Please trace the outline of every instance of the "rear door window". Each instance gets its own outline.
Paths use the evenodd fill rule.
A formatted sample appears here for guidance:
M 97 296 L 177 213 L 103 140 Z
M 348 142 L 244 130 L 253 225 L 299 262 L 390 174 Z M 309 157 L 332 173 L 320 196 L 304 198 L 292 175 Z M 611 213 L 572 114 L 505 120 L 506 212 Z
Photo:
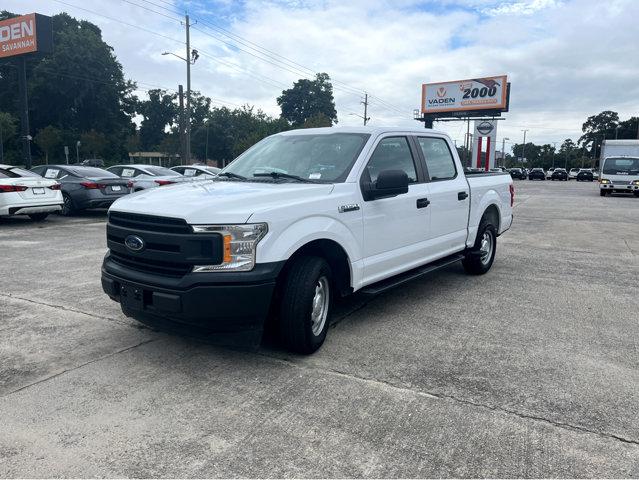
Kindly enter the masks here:
M 455 163 L 451 152 L 445 139 L 428 137 L 418 137 L 418 143 L 424 156 L 429 177 L 433 181 L 447 180 L 455 178 L 457 174 Z

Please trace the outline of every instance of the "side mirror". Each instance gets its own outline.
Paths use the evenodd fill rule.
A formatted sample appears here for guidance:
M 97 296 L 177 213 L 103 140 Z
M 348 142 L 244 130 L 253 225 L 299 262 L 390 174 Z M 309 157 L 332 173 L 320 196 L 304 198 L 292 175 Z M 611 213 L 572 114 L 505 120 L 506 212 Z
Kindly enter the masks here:
M 365 200 L 372 200 L 380 198 L 394 197 L 408 192 L 409 182 L 408 176 L 404 170 L 384 170 L 379 173 L 377 179 L 374 183 L 367 184 L 364 191 L 365 195 Z

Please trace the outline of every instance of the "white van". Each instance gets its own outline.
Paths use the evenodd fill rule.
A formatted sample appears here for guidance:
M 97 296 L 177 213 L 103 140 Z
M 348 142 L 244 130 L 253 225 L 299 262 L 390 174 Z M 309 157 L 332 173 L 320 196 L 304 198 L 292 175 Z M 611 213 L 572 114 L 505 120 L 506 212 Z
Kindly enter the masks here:
M 632 193 L 639 198 L 639 157 L 621 156 L 606 157 L 602 163 L 599 183 L 600 191 L 600 195 L 604 196 L 609 193 Z

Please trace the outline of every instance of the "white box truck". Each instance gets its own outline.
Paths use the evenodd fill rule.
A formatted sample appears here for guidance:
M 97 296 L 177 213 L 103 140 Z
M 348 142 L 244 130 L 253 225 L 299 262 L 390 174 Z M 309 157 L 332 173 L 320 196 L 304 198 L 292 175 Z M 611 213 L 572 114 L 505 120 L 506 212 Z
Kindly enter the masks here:
M 604 140 L 601 148 L 599 181 L 600 195 L 604 196 L 610 193 L 632 193 L 639 198 L 639 139 L 635 140 Z

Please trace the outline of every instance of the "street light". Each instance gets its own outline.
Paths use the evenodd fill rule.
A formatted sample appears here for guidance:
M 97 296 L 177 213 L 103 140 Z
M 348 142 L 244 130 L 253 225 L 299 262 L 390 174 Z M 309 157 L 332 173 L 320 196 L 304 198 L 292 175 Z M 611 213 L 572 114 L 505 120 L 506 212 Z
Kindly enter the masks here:
M 81 145 L 81 141 L 78 140 L 76 143 L 76 162 L 79 163 L 80 163 L 79 158 L 79 148 Z
M 365 126 L 367 122 L 370 121 L 370 117 L 365 117 L 359 114 L 355 113 L 349 113 L 349 115 L 354 116 L 356 116 L 364 120 L 364 124 Z
M 511 140 L 507 137 L 503 137 L 505 138 L 502 138 L 502 165 L 500 166 L 504 167 L 505 165 L 505 142 Z
M 187 55 L 190 55 L 190 58 L 186 58 L 171 52 L 166 51 L 161 54 L 164 56 L 171 55 L 185 62 L 187 66 L 187 82 L 186 105 L 186 140 L 185 138 L 186 147 L 184 153 L 186 164 L 190 164 L 191 140 L 191 108 L 190 104 L 191 90 L 191 80 L 190 67 L 196 62 L 199 57 L 199 52 L 195 49 L 190 50 L 189 41 L 189 25 L 188 14 L 186 18 L 187 32 Z
M 615 128 L 615 140 L 619 139 L 618 138 L 618 132 L 621 127 L 618 123 Z

